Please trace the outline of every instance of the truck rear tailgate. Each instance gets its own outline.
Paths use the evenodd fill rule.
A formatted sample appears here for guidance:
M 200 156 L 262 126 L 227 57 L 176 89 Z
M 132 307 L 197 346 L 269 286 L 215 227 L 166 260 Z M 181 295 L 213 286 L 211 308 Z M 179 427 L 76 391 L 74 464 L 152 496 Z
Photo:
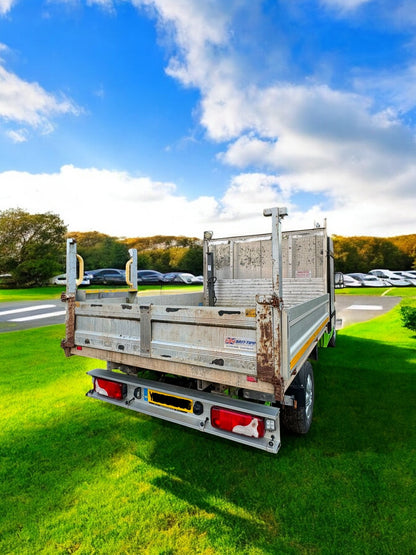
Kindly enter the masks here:
M 255 310 L 246 308 L 226 307 L 183 306 L 176 304 L 155 305 L 148 298 L 144 297 L 131 304 L 100 301 L 77 302 L 75 309 L 76 322 L 75 335 L 75 344 L 109 351 L 199 366 L 215 368 L 230 372 L 235 372 L 256 375 L 256 319 Z

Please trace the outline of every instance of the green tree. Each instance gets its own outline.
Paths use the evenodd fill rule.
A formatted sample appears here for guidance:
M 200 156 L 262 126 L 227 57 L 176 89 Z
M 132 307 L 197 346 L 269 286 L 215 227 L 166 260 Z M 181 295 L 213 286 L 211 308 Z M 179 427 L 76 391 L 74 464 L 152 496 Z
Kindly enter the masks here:
M 402 325 L 406 327 L 412 331 L 416 332 L 416 306 L 405 305 L 400 308 L 401 313 Z
M 181 263 L 181 267 L 187 271 L 195 275 L 201 275 L 203 272 L 203 248 L 198 245 L 193 245 L 185 252 L 182 258 Z
M 149 256 L 150 268 L 164 273 L 171 271 L 170 260 L 170 256 L 169 249 L 155 249 L 147 252 L 148 256 Z
M 114 237 L 94 231 L 92 232 L 72 232 L 67 235 L 77 240 L 77 252 L 84 258 L 85 269 L 90 270 L 98 268 L 123 268 L 129 258 L 128 248 L 126 244 Z
M 10 209 L 0 213 L 0 273 L 11 273 L 16 284 L 20 286 L 32 286 L 44 284 L 55 274 L 62 270 L 64 266 L 66 226 L 58 215 L 50 213 L 38 214 L 31 214 L 21 209 Z
M 151 269 L 151 264 L 149 256 L 147 253 L 138 253 L 137 258 L 137 265 L 138 269 L 142 270 L 143 269 Z
M 333 236 L 334 248 L 334 257 L 336 270 L 344 273 L 355 272 L 353 271 L 359 272 L 363 271 L 361 268 L 361 262 L 356 245 L 348 238 L 340 236 Z

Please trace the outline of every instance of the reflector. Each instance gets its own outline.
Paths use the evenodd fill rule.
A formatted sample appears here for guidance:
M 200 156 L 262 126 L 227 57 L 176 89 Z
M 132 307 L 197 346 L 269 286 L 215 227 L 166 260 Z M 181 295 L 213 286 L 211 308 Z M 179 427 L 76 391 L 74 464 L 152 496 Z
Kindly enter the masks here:
M 100 378 L 94 378 L 94 389 L 98 394 L 112 398 L 117 399 L 123 399 L 126 393 L 127 387 L 126 385 L 118 382 L 114 382 Z
M 219 407 L 211 407 L 211 422 L 213 427 L 245 436 L 259 438 L 264 436 L 265 431 L 264 418 L 256 416 Z

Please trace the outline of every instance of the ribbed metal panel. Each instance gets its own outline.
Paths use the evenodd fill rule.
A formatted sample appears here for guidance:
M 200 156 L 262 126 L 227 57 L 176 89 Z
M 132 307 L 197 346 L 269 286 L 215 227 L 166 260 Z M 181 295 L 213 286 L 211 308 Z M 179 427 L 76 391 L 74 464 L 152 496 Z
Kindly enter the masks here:
M 321 278 L 300 279 L 292 278 L 283 278 L 283 298 L 285 307 L 292 307 L 320 296 L 325 293 L 325 289 L 324 280 Z
M 215 285 L 216 305 L 219 306 L 236 306 L 255 307 L 255 299 L 257 294 L 262 295 L 271 295 L 272 291 L 272 286 L 271 279 L 232 279 L 228 280 L 224 279 L 222 280 L 218 280 Z
M 271 279 L 258 279 L 226 280 L 218 280 L 215 286 L 215 294 L 217 299 L 216 306 L 239 306 L 254 307 L 256 295 L 272 295 L 272 286 Z M 291 307 L 319 296 L 325 293 L 324 283 L 322 278 L 283 278 L 283 298 L 285 306 Z

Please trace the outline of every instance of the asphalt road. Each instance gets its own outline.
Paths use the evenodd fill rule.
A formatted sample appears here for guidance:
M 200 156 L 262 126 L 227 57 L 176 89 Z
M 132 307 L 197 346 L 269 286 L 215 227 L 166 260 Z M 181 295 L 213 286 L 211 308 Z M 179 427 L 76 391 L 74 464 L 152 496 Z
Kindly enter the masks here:
M 400 297 L 359 296 L 341 295 L 336 295 L 336 306 L 337 330 L 349 325 L 370 320 L 387 312 L 400 302 Z
M 43 301 L 0 303 L 0 332 L 13 331 L 18 331 L 31 328 L 64 323 L 65 319 L 65 304 L 59 300 Z M 369 320 L 390 310 L 401 301 L 400 297 L 385 297 L 336 295 L 337 330 L 351 324 Z
M 0 303 L 0 332 L 19 331 L 31 328 L 64 323 L 65 319 L 65 304 L 58 300 L 45 300 L 43 301 L 32 301 L 7 303 Z

